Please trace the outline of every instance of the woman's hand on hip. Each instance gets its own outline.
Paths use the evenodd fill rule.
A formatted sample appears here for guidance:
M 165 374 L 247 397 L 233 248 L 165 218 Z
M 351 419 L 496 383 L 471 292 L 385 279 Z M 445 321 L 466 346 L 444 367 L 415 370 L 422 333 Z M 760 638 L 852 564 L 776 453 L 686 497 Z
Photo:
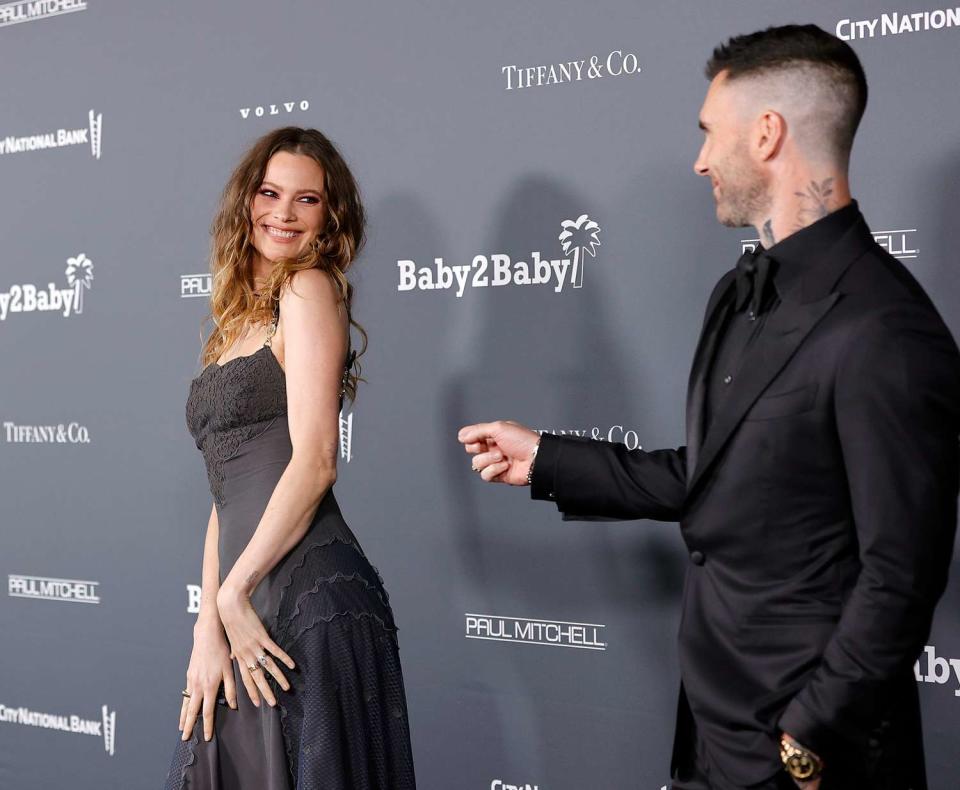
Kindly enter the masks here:
M 274 659 L 279 659 L 291 669 L 296 668 L 293 659 L 272 640 L 252 605 L 248 596 L 221 586 L 217 599 L 218 610 L 230 647 L 230 658 L 238 661 L 240 674 L 249 696 L 254 705 L 259 706 L 261 694 L 271 706 L 276 706 L 276 699 L 265 676 L 268 671 L 284 690 L 289 690 L 290 685 Z

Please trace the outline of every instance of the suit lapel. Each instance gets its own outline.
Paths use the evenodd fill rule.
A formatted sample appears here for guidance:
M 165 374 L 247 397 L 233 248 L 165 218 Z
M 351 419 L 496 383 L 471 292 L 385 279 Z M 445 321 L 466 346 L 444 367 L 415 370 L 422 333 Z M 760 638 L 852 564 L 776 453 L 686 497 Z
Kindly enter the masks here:
M 718 283 L 708 306 L 703 329 L 694 356 L 687 388 L 686 423 L 686 478 L 690 479 L 695 469 L 703 432 L 703 414 L 706 390 L 706 376 L 709 365 L 715 353 L 720 331 L 733 305 L 733 286 L 737 272 L 733 270 L 723 277 Z
M 744 356 L 738 377 L 721 407 L 714 416 L 698 456 L 693 475 L 688 477 L 688 495 L 692 491 L 751 407 L 795 353 L 811 331 L 835 304 L 841 294 L 834 292 L 815 302 L 808 304 L 784 300 L 767 322 L 761 335 Z
M 723 305 L 730 306 L 730 300 L 722 298 L 735 280 L 736 270 L 731 271 L 715 292 L 713 316 L 709 315 L 695 357 L 688 390 L 687 431 L 687 495 L 691 494 L 754 403 L 793 356 L 809 334 L 837 302 L 841 294 L 834 289 L 848 267 L 875 243 L 866 223 L 858 211 L 856 222 L 830 247 L 822 253 L 822 260 L 804 276 L 798 287 L 783 295 L 781 304 L 769 318 L 760 336 L 744 356 L 739 374 L 721 407 L 714 416 L 707 434 L 700 444 L 698 431 L 702 429 L 703 409 L 707 373 L 714 348 L 706 349 L 708 344 L 715 346 L 719 318 L 723 315 Z

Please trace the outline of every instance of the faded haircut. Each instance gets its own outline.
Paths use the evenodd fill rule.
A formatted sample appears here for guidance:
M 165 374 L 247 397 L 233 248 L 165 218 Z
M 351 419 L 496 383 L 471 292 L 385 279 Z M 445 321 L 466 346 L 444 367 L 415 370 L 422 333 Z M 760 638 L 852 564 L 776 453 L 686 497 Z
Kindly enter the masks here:
M 705 67 L 706 78 L 712 79 L 724 71 L 728 83 L 744 80 L 778 84 L 779 89 L 789 91 L 794 104 L 803 104 L 801 111 L 806 118 L 806 144 L 816 144 L 817 152 L 845 165 L 849 160 L 855 133 L 865 110 L 867 99 L 867 82 L 861 63 L 852 48 L 843 41 L 813 24 L 780 26 L 733 37 L 715 48 Z

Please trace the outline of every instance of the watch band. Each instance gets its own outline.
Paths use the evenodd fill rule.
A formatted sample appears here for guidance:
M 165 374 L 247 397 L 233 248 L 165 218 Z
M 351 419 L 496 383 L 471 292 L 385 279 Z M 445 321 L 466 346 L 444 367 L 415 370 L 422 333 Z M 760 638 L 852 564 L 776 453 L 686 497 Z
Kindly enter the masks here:
M 813 780 L 819 776 L 823 768 L 823 763 L 816 755 L 798 744 L 792 743 L 785 738 L 781 736 L 780 747 L 780 755 L 785 769 L 792 778 L 799 780 Z

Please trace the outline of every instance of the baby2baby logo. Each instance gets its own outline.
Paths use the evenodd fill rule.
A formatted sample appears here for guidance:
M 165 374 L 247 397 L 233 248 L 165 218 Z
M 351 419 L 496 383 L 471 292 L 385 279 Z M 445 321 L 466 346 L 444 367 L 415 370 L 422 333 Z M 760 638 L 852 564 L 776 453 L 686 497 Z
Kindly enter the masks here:
M 68 257 L 65 272 L 67 288 L 58 288 L 54 282 L 49 282 L 46 289 L 34 283 L 14 284 L 5 291 L 0 291 L 0 320 L 6 320 L 14 313 L 45 312 L 59 313 L 63 318 L 83 312 L 83 290 L 91 288 L 93 277 L 93 263 L 84 253 L 80 253 L 75 257 Z
M 512 260 L 510 255 L 503 253 L 477 254 L 469 264 L 447 265 L 442 257 L 435 258 L 433 265 L 420 267 L 412 260 L 398 260 L 399 279 L 398 291 L 414 291 L 453 290 L 458 298 L 462 297 L 467 288 L 479 288 L 505 286 L 550 286 L 559 294 L 568 284 L 577 289 L 582 287 L 585 256 L 596 257 L 596 248 L 600 246 L 599 234 L 602 228 L 586 214 L 582 214 L 575 220 L 563 220 L 558 238 L 563 256 L 553 259 L 539 251 L 531 252 L 529 260 Z

